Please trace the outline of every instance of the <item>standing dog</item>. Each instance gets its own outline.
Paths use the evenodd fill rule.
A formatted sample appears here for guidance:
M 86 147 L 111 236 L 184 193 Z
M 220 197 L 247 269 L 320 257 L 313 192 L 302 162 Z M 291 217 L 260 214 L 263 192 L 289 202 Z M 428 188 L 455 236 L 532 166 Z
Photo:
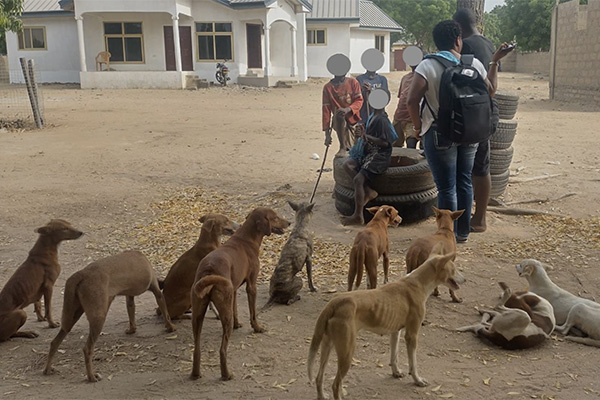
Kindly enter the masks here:
M 457 290 L 464 279 L 456 269 L 452 260 L 456 254 L 439 255 L 442 251 L 442 245 L 438 243 L 427 261 L 417 269 L 398 281 L 373 290 L 362 290 L 338 294 L 325 306 L 317 321 L 310 347 L 308 362 L 308 378 L 312 382 L 313 368 L 317 352 L 321 347 L 321 356 L 319 369 L 316 380 L 318 399 L 324 399 L 323 386 L 323 376 L 332 346 L 337 353 L 338 369 L 333 385 L 333 393 L 336 400 L 341 399 L 342 381 L 350 368 L 355 349 L 357 333 L 362 330 L 367 330 L 380 335 L 391 334 L 391 364 L 393 377 L 399 378 L 403 376 L 397 364 L 400 330 L 404 329 L 408 355 L 409 371 L 416 385 L 425 387 L 428 383 L 418 375 L 416 361 L 416 351 L 420 328 L 425 316 L 425 307 L 427 299 L 437 285 L 443 284 Z
M 316 291 L 312 279 L 312 264 L 313 242 L 311 234 L 308 229 L 308 225 L 312 216 L 314 204 L 303 203 L 299 204 L 289 201 L 288 203 L 295 212 L 295 225 L 288 240 L 284 246 L 279 259 L 278 264 L 271 277 L 269 290 L 270 298 L 265 307 L 273 303 L 287 304 L 288 305 L 300 299 L 299 292 L 303 285 L 302 279 L 297 275 L 306 263 L 306 265 L 309 289 L 312 293 Z
M 456 239 L 454 233 L 454 222 L 463 214 L 464 210 L 455 211 L 443 210 L 432 207 L 435 214 L 438 229 L 434 234 L 416 239 L 411 245 L 407 252 L 406 261 L 407 273 L 410 273 L 427 260 L 434 246 L 438 243 L 443 243 L 443 254 L 452 253 L 456 253 Z M 450 287 L 449 292 L 453 302 L 459 303 L 463 300 L 456 296 L 453 290 Z M 439 292 L 437 288 L 433 292 L 434 296 L 439 296 Z
M 51 306 L 54 283 L 62 270 L 58 260 L 58 246 L 64 240 L 74 240 L 82 236 L 83 232 L 76 229 L 67 221 L 59 219 L 53 219 L 46 225 L 35 230 L 39 237 L 24 263 L 19 266 L 0 293 L 0 343 L 12 337 L 36 338 L 38 334 L 31 331 L 18 331 L 26 323 L 27 315 L 24 308 L 33 303 L 38 322 L 47 320 L 50 328 L 55 328 L 60 326 L 53 320 Z M 41 313 L 41 296 L 44 296 L 45 316 Z
M 576 296 L 554 284 L 548 276 L 544 267 L 539 261 L 532 259 L 524 259 L 516 268 L 519 276 L 527 278 L 531 291 L 543 297 L 552 304 L 557 325 L 555 330 L 565 335 L 572 329 L 570 328 L 575 328 L 589 337 L 567 336 L 565 338 L 572 341 L 593 346 L 600 347 L 600 304 L 593 301 Z
M 221 380 L 230 380 L 232 375 L 227 366 L 227 346 L 233 328 L 241 327 L 237 315 L 237 290 L 242 284 L 246 283 L 251 324 L 256 333 L 264 332 L 264 328 L 259 325 L 256 318 L 256 283 L 260 268 L 258 255 L 263 238 L 274 233 L 282 235 L 290 223 L 268 208 L 260 207 L 253 210 L 247 217 L 244 223 L 228 241 L 205 257 L 200 263 L 197 270 L 194 285 L 191 292 L 192 304 L 192 325 L 194 337 L 194 345 L 193 366 L 191 378 L 196 379 L 200 377 L 200 337 L 204 318 L 208 305 L 212 301 L 219 313 L 223 331 L 220 353 Z
M 180 319 L 185 317 L 184 313 L 191 309 L 191 302 L 190 293 L 198 266 L 201 260 L 220 245 L 220 239 L 223 234 L 231 236 L 240 226 L 221 214 L 208 214 L 201 217 L 199 221 L 203 224 L 199 238 L 195 245 L 184 253 L 173 265 L 164 280 L 158 282 L 162 286 L 165 302 L 171 319 Z M 157 308 L 157 313 L 161 310 Z
M 353 283 L 355 283 L 355 289 L 358 289 L 362 280 L 363 268 L 366 269 L 367 279 L 367 288 L 372 289 L 377 288 L 377 266 L 379 258 L 383 257 L 384 283 L 388 283 L 389 263 L 389 240 L 387 227 L 392 226 L 396 227 L 401 223 L 402 219 L 394 207 L 385 205 L 378 207 L 371 207 L 366 210 L 375 215 L 373 218 L 357 235 L 350 253 L 350 265 L 348 277 L 348 291 L 352 290 Z
M 127 296 L 126 302 L 129 319 L 129 328 L 125 333 L 132 334 L 136 332 L 134 296 L 138 296 L 149 290 L 153 293 L 164 317 L 167 331 L 171 332 L 176 329 L 171 322 L 153 269 L 147 258 L 138 251 L 125 251 L 125 252 L 93 262 L 83 269 L 75 273 L 67 280 L 64 292 L 64 298 L 61 329 L 51 344 L 45 369 L 44 374 L 50 374 L 54 371 L 51 366 L 52 360 L 61 343 L 79 319 L 85 313 L 89 323 L 89 334 L 86 344 L 83 349 L 88 380 L 95 383 L 101 379 L 100 374 L 95 373 L 92 363 L 95 344 L 102 330 L 110 306 L 115 297 L 121 295 Z
M 482 321 L 478 324 L 456 329 L 460 332 L 470 331 L 496 345 L 510 350 L 530 348 L 539 344 L 549 338 L 555 327 L 555 319 L 552 305 L 545 299 L 531 292 L 522 292 L 512 293 L 511 289 L 504 282 L 498 283 L 504 291 L 501 303 L 493 310 L 480 310 L 483 316 Z

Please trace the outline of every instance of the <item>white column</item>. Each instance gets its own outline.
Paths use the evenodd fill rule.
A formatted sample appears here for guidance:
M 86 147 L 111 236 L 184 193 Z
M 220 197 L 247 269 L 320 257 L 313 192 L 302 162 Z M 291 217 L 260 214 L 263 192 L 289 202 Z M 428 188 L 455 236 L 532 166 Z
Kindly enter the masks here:
M 85 52 L 84 32 L 83 25 L 83 16 L 77 16 L 76 19 L 78 35 L 79 52 L 80 64 L 80 68 L 81 72 L 87 72 Z
M 306 27 L 306 15 L 307 14 L 303 13 L 300 19 L 299 23 L 299 27 L 301 34 L 301 50 L 303 70 L 302 72 L 301 81 L 307 81 L 308 77 L 308 72 L 307 49 L 307 41 L 306 34 L 307 36 Z
M 264 30 L 265 40 L 265 66 L 264 73 L 266 77 L 271 75 L 271 70 L 270 49 L 270 28 L 269 26 L 265 26 Z
M 178 16 L 172 16 L 173 24 L 173 31 L 174 49 L 175 55 L 176 71 L 181 72 L 182 70 L 181 48 L 180 47 L 180 38 L 179 31 Z
M 294 27 L 291 28 L 292 46 L 292 67 L 291 76 L 295 78 L 298 74 L 297 52 L 297 29 Z

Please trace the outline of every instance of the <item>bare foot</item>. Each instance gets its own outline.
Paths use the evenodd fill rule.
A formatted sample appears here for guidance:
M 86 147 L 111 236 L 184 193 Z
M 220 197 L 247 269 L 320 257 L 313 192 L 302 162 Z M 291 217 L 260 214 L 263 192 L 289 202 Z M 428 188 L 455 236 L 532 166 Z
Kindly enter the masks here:
M 364 224 L 364 220 L 363 216 L 359 214 L 360 215 L 353 215 L 349 217 L 346 217 L 342 219 L 342 223 L 344 226 L 353 225 L 362 225 Z
M 378 194 L 376 191 L 371 188 L 367 186 L 366 185 L 365 192 L 365 198 L 366 202 L 365 204 L 377 198 Z
M 474 215 L 471 220 L 470 229 L 471 232 L 478 233 L 486 232 L 487 226 L 485 219 L 481 219 L 477 218 L 478 217 Z

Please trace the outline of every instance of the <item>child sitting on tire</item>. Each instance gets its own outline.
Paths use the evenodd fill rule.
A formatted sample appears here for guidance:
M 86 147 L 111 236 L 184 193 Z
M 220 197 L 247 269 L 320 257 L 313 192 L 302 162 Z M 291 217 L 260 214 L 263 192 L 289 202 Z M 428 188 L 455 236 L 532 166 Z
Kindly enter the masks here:
M 369 117 L 364 128 L 361 124 L 357 130 L 358 140 L 350 151 L 348 160 L 344 163 L 344 167 L 353 178 L 355 202 L 355 209 L 354 214 L 343 219 L 342 224 L 347 225 L 364 225 L 363 209 L 367 203 L 376 198 L 378 193 L 369 186 L 374 179 L 385 172 L 390 165 L 392 150 L 392 145 L 398 138 L 385 110 L 390 100 L 390 95 L 388 91 L 381 89 L 377 89 L 372 91 L 369 97 L 369 105 L 374 111 Z

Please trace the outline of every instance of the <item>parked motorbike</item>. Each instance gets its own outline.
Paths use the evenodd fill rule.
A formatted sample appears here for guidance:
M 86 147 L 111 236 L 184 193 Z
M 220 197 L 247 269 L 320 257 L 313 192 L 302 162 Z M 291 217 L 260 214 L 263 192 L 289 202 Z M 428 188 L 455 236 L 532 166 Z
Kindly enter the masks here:
M 227 85 L 227 81 L 230 80 L 229 73 L 229 68 L 228 68 L 225 63 L 229 60 L 223 60 L 223 62 L 219 62 L 216 67 L 217 71 L 215 75 L 217 82 L 219 82 L 222 86 L 226 86 Z

